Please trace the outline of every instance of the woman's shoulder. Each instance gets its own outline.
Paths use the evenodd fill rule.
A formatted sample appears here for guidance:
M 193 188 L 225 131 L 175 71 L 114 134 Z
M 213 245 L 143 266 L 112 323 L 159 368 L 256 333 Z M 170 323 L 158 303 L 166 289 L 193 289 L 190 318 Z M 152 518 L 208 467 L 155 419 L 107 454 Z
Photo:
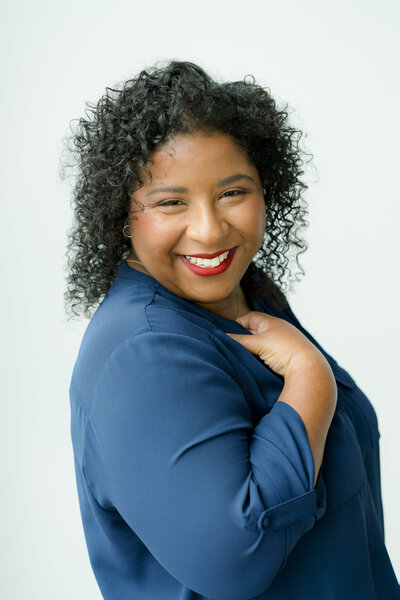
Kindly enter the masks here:
M 115 282 L 89 321 L 81 342 L 75 367 L 75 373 L 81 369 L 86 373 L 98 373 L 99 369 L 118 348 L 133 346 L 135 349 L 150 345 L 155 356 L 164 350 L 165 345 L 178 344 L 183 337 L 193 341 L 212 346 L 215 324 L 208 320 L 190 303 L 171 294 L 163 294 L 157 285 L 152 287 L 125 280 Z
M 180 372 L 181 377 L 191 368 L 208 365 L 212 368 L 226 371 L 230 369 L 218 352 L 213 340 L 213 333 L 215 326 L 211 323 L 202 322 L 199 316 L 179 306 L 174 306 L 154 290 L 152 294 L 141 298 L 131 298 L 129 302 L 120 298 L 116 301 L 111 295 L 94 314 L 84 334 L 73 369 L 70 386 L 72 394 L 85 409 L 91 415 L 97 392 L 104 387 L 106 381 L 111 382 L 116 391 L 122 385 L 136 385 L 142 373 L 152 374 L 145 380 L 150 390 L 166 384 L 166 373 L 170 373 L 168 386 Z

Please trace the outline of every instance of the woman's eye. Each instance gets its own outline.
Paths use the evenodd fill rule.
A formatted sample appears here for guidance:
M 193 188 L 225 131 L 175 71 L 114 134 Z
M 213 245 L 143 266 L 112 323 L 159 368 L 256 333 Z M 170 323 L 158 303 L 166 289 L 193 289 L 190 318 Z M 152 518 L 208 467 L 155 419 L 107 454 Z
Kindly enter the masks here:
M 162 202 L 159 203 L 158 206 L 165 207 L 176 207 L 180 206 L 184 204 L 181 200 L 177 200 L 173 199 Z M 242 190 L 230 190 L 226 192 L 220 197 L 235 197 L 236 195 L 245 194 L 246 192 Z
M 158 206 L 177 206 L 183 203 L 179 200 L 169 200 L 167 201 L 163 202 Z
M 226 192 L 222 195 L 222 197 L 226 195 L 227 194 L 241 194 L 245 193 L 244 191 L 240 190 L 230 190 Z M 230 197 L 232 196 L 227 196 Z

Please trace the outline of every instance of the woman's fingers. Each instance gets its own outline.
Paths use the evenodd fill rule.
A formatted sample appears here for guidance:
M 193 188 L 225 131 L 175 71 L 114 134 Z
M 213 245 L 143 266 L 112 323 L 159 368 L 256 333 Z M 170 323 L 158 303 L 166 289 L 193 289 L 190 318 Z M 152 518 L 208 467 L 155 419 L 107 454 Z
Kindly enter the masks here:
M 267 314 L 255 311 L 248 311 L 235 320 L 246 329 L 252 333 L 258 333 L 266 330 L 271 325 L 274 318 Z
M 293 365 L 308 363 L 316 359 L 320 362 L 322 354 L 295 326 L 283 319 L 255 311 L 249 311 L 235 320 L 252 334 L 227 334 L 254 354 L 259 356 L 273 371 L 285 377 L 288 372 L 293 369 Z

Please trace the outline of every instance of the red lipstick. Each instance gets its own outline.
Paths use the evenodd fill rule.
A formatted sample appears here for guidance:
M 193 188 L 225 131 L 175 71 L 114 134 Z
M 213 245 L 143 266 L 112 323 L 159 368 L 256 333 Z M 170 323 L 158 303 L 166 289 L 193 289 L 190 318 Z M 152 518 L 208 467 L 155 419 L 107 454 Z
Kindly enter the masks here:
M 204 276 L 208 276 L 217 275 L 227 270 L 230 265 L 231 264 L 237 247 L 234 247 L 229 253 L 225 260 L 216 267 L 201 267 L 191 263 L 186 259 L 184 255 L 180 255 L 180 258 L 185 266 L 191 271 L 197 275 Z M 223 253 L 225 251 L 222 251 L 211 255 L 210 254 L 192 255 L 199 258 L 211 258 L 218 255 Z

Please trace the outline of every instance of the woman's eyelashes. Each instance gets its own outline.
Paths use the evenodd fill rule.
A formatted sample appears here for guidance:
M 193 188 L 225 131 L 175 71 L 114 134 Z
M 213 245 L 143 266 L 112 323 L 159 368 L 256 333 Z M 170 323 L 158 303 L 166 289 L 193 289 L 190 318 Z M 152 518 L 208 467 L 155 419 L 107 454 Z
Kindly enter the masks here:
M 184 202 L 180 200 L 168 200 L 160 203 L 158 206 L 167 206 L 165 207 L 172 206 L 177 206 L 180 204 L 184 204 Z M 221 198 L 225 197 L 223 196 L 230 197 L 236 197 L 234 196 L 226 196 L 228 194 L 234 194 L 236 195 L 245 194 L 246 192 L 242 190 L 230 190 L 222 194 Z
M 164 202 L 163 202 L 158 205 L 161 206 L 175 206 L 179 203 L 183 204 L 183 202 L 179 200 L 169 200 Z
M 232 193 L 238 194 L 242 194 L 246 193 L 245 191 L 241 190 L 230 190 L 226 192 L 220 197 L 226 196 L 224 195 L 229 194 L 234 194 Z

